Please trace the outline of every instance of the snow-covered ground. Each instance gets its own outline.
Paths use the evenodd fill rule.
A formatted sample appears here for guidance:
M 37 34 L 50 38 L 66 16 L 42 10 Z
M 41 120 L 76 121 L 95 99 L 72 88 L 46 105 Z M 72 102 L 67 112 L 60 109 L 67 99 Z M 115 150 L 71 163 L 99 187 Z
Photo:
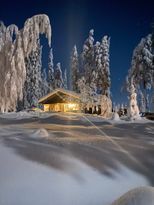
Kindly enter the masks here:
M 77 205 L 81 205 L 98 204 L 98 205 L 110 203 L 122 194 L 132 188 L 137 187 L 143 185 L 149 185 L 148 180 L 143 176 L 119 164 L 119 171 L 117 172 L 112 171 L 113 173 L 113 178 L 102 175 L 97 171 L 88 166 L 84 163 L 72 157 L 65 156 L 61 156 L 63 162 L 66 167 L 66 172 L 61 171 L 41 165 L 42 164 L 32 162 L 22 158 L 14 153 L 13 151 L 7 148 L 0 144 L 0 160 L 1 164 L 0 175 L 0 205 L 14 205 L 18 204 L 22 205 L 33 204 L 41 205 L 44 204 L 48 205 L 52 204 L 57 205 L 63 204 L 64 205 L 71 205 L 75 203 Z
M 44 113 L 37 116 L 27 113 L 22 114 L 14 113 L 0 115 L 0 205 L 22 205 L 33 204 L 74 205 L 109 205 L 120 196 L 131 189 L 141 186 L 154 186 L 154 166 L 153 162 L 154 152 L 154 137 L 153 139 L 154 124 L 148 120 L 146 123 L 126 123 L 116 123 L 111 120 L 105 120 L 100 117 L 76 114 L 68 114 Z
M 52 112 L 54 113 L 46 112 L 36 112 L 30 111 L 32 112 L 23 111 L 19 111 L 21 112 L 12 112 L 8 113 L 0 114 L 0 118 L 9 119 L 21 119 L 38 118 L 45 118 L 53 116 L 56 116 L 63 117 L 70 120 L 79 119 L 82 121 L 88 121 L 88 120 L 92 122 L 109 122 L 113 124 L 133 123 L 135 122 L 140 123 L 154 123 L 154 121 L 151 121 L 143 117 L 141 119 L 137 119 L 134 121 L 128 120 L 128 118 L 126 117 L 122 117 L 118 119 L 118 117 L 114 118 L 113 116 L 111 119 L 106 119 L 101 116 L 88 114 L 76 113 L 60 113 Z
M 23 119 L 36 117 L 39 118 L 45 118 L 53 115 L 54 114 L 56 113 L 50 113 L 36 112 L 30 111 L 32 112 L 23 111 L 19 111 L 21 112 L 13 112 L 0 114 L 0 118 L 13 119 Z
M 113 205 L 153 205 L 154 203 L 154 187 L 150 187 L 146 186 L 144 187 L 140 187 L 133 189 L 129 191 L 125 194 L 123 195 L 112 204 Z

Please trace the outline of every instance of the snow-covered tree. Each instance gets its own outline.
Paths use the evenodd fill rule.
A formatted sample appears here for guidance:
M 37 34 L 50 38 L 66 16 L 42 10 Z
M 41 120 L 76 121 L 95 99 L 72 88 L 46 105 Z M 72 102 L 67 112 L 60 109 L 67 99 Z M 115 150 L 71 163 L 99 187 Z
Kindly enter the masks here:
M 101 108 L 101 115 L 105 118 L 110 118 L 112 113 L 112 103 L 111 99 L 107 96 L 105 95 L 101 95 L 101 104 L 100 102 Z
M 95 58 L 94 56 L 95 65 L 92 72 L 92 78 L 93 82 L 95 82 L 97 87 L 98 93 L 101 94 L 102 90 L 102 86 L 103 84 L 102 79 L 103 81 L 102 76 L 102 50 L 100 44 L 101 46 L 100 42 L 97 41 L 94 47 L 95 53 Z
M 102 77 L 103 81 L 102 88 L 102 94 L 105 95 L 110 98 L 110 89 L 111 85 L 110 72 L 109 61 L 110 63 L 109 56 L 109 52 L 110 42 L 110 38 L 108 36 L 104 36 L 102 39 L 101 45 L 102 53 L 102 63 L 101 61 L 102 67 Z
M 125 115 L 124 106 L 122 102 L 120 109 L 120 112 L 123 117 Z
M 82 63 L 84 74 L 84 84 L 83 82 L 83 78 L 80 78 L 79 82 L 85 85 L 84 88 L 84 92 L 80 89 L 79 88 L 80 92 L 85 93 L 86 98 L 85 102 L 87 99 L 87 106 L 92 108 L 97 106 L 98 104 L 101 105 L 102 112 L 102 116 L 104 112 L 104 117 L 109 117 L 112 107 L 112 103 L 110 99 L 110 90 L 111 82 L 110 78 L 109 59 L 109 55 L 110 39 L 108 36 L 104 36 L 101 43 L 97 41 L 95 45 L 94 44 L 94 37 L 93 39 L 94 31 L 90 29 L 89 36 L 84 43 L 83 47 L 82 58 Z
M 51 42 L 51 29 L 50 22 L 48 16 L 44 15 L 36 15 L 31 18 L 27 19 L 22 30 L 18 30 L 18 27 L 15 25 L 11 25 L 7 27 L 1 22 L 0 25 L 0 85 L 1 83 L 0 90 L 0 111 L 2 112 L 15 111 L 17 107 L 18 102 L 23 100 L 23 88 L 25 83 L 26 77 L 26 60 L 31 54 L 33 52 L 37 50 L 37 44 L 40 34 L 45 33 L 48 40 L 50 46 Z
M 40 45 L 39 40 L 38 42 L 36 51 L 32 51 L 30 55 L 26 58 L 26 68 L 27 72 L 25 84 L 24 89 L 24 108 L 26 108 L 34 106 L 38 106 L 38 101 L 42 95 L 41 93 L 42 81 L 41 75 L 42 61 L 41 59 L 42 55 L 42 48 Z
M 150 110 L 150 105 L 149 94 L 147 94 L 146 97 L 146 111 L 149 112 Z
M 94 65 L 93 69 L 97 75 L 96 74 L 96 79 L 95 81 L 97 84 L 98 93 L 103 95 L 107 95 L 105 96 L 110 97 L 110 90 L 111 84 L 110 75 L 109 60 L 109 56 L 110 38 L 108 36 L 104 36 L 101 43 L 97 41 L 94 47 L 95 55 L 94 62 L 95 60 L 95 67 Z
M 152 47 L 153 61 L 153 66 L 154 64 L 154 21 L 152 24 Z M 154 79 L 153 82 L 153 89 L 151 101 L 152 103 L 152 112 L 154 112 Z
M 97 81 L 96 83 L 97 79 L 97 71 L 95 71 L 94 68 L 91 74 L 91 80 L 90 85 L 87 85 L 87 91 L 89 94 L 89 104 L 91 104 L 91 106 L 94 110 L 94 107 L 98 106 L 98 101 L 97 86 Z
M 152 52 L 154 55 L 154 21 L 151 25 L 152 29 Z M 153 60 L 154 60 L 154 59 L 153 58 Z
M 81 97 L 82 109 L 85 109 L 87 107 L 89 100 L 89 91 L 90 93 L 89 88 L 86 84 L 86 81 L 84 76 L 82 76 L 78 81 L 78 86 Z
M 24 81 L 26 74 L 25 67 L 24 54 L 22 46 L 22 39 L 20 35 L 20 31 L 19 31 L 17 26 L 15 25 L 11 25 L 7 27 L 1 22 L 0 25 L 0 111 L 2 112 L 6 112 L 16 110 L 18 100 L 22 100 L 23 94 L 22 89 L 24 82 Z
M 64 84 L 62 75 L 61 64 L 59 63 L 57 63 L 55 71 L 55 88 L 62 88 Z
M 49 54 L 49 58 L 48 69 L 48 78 L 49 92 L 54 89 L 55 84 L 54 80 L 55 82 L 54 75 L 54 71 L 53 56 L 53 51 L 51 47 Z
M 130 92 L 129 101 L 128 116 L 130 120 L 133 120 L 140 119 L 139 110 L 137 102 L 137 94 L 135 88 L 133 84 L 134 80 L 133 82 L 133 78 L 132 77 L 131 84 L 129 90 Z
M 146 110 L 146 100 L 144 95 L 142 91 L 140 89 L 139 94 L 139 100 L 140 98 L 139 104 L 140 110 L 141 112 L 145 112 Z
M 115 106 L 114 111 L 112 116 L 112 120 L 117 121 L 121 120 L 120 119 L 118 112 L 118 110 L 117 106 Z
M 129 92 L 129 88 L 131 83 L 131 79 L 133 78 L 133 83 L 137 91 L 138 92 L 142 91 L 143 96 L 144 94 L 144 99 L 146 99 L 147 92 L 146 91 L 152 89 L 150 88 L 154 89 L 154 60 L 153 62 L 154 56 L 152 52 L 152 35 L 150 34 L 144 38 L 142 38 L 140 42 L 134 50 L 132 58 L 131 67 L 129 70 L 128 75 L 126 79 L 127 89 Z
M 48 86 L 47 76 L 46 69 L 43 69 L 41 75 L 41 97 L 46 95 L 51 91 L 49 85 Z
M 71 87 L 73 91 L 77 92 L 79 91 L 78 88 L 77 81 L 78 83 L 79 75 L 79 59 L 76 45 L 75 45 L 72 52 L 71 57 L 70 67 L 71 75 Z
M 94 36 L 94 31 L 92 28 L 89 33 L 89 36 L 84 43 L 83 48 L 82 57 L 82 61 L 84 74 L 85 84 L 84 93 L 86 93 L 86 97 L 88 101 L 88 102 L 87 106 L 91 106 L 92 107 L 97 104 L 98 99 L 97 98 L 97 75 L 98 73 L 96 69 L 96 65 L 100 64 L 99 63 L 99 62 L 96 63 L 99 53 L 95 55 L 95 50 L 98 50 L 94 48 L 97 46 L 98 48 L 100 45 L 97 41 L 96 45 L 94 45 L 94 41 L 93 34 Z M 82 77 L 81 82 L 83 79 Z M 88 90 L 85 90 L 86 89 Z
M 151 99 L 151 101 L 150 101 L 152 105 L 151 106 L 151 111 L 154 112 L 154 91 L 153 91 Z
M 68 89 L 68 85 L 67 76 L 67 70 L 65 68 L 63 76 L 64 81 L 63 79 L 64 83 L 64 88 L 67 89 Z
M 83 65 L 84 75 L 86 80 L 86 84 L 89 85 L 90 85 L 91 79 L 91 74 L 93 70 L 95 62 L 94 61 L 94 41 L 93 34 L 94 36 L 94 31 L 92 28 L 89 33 L 89 36 L 84 43 L 83 48 L 82 57 Z

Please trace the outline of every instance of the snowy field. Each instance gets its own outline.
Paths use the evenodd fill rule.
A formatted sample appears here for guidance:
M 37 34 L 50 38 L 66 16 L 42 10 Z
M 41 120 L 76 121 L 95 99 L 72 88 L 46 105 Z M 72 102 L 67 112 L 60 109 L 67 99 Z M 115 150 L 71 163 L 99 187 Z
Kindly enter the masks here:
M 99 117 L 86 115 L 74 114 L 38 113 L 30 113 L 23 112 L 19 113 L 13 113 L 0 115 L 0 205 L 28 205 L 26 204 L 48 205 L 109 205 L 120 196 L 131 189 L 142 186 L 154 186 L 154 125 L 153 121 L 143 120 L 135 122 L 106 120 Z

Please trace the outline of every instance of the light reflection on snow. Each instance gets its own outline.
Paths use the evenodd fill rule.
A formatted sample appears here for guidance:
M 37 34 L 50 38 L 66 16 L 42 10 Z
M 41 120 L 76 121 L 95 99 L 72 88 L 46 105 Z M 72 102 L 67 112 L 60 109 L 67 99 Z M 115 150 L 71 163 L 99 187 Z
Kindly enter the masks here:
M 102 175 L 98 172 L 77 159 L 63 156 L 65 160 L 69 161 L 71 164 L 70 169 L 71 169 L 70 173 L 74 173 L 69 175 L 64 172 L 51 168 L 26 160 L 15 154 L 9 149 L 0 144 L 0 205 L 25 205 L 29 204 L 46 205 L 97 205 L 102 205 L 110 204 L 111 202 L 130 189 L 139 186 L 147 185 L 149 184 L 146 178 L 141 175 L 134 172 L 120 165 L 120 173 L 114 172 L 113 173 L 114 178 L 110 178 L 104 175 Z

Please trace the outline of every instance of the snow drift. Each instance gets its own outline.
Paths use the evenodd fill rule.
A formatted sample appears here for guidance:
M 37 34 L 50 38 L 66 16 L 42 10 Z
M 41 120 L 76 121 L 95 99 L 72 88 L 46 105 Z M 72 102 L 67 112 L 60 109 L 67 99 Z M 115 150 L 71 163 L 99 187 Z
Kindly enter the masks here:
M 148 187 L 148 186 L 146 187 L 141 187 L 131 190 L 125 194 L 113 203 L 112 205 L 153 205 L 154 203 L 154 188 L 152 187 Z

